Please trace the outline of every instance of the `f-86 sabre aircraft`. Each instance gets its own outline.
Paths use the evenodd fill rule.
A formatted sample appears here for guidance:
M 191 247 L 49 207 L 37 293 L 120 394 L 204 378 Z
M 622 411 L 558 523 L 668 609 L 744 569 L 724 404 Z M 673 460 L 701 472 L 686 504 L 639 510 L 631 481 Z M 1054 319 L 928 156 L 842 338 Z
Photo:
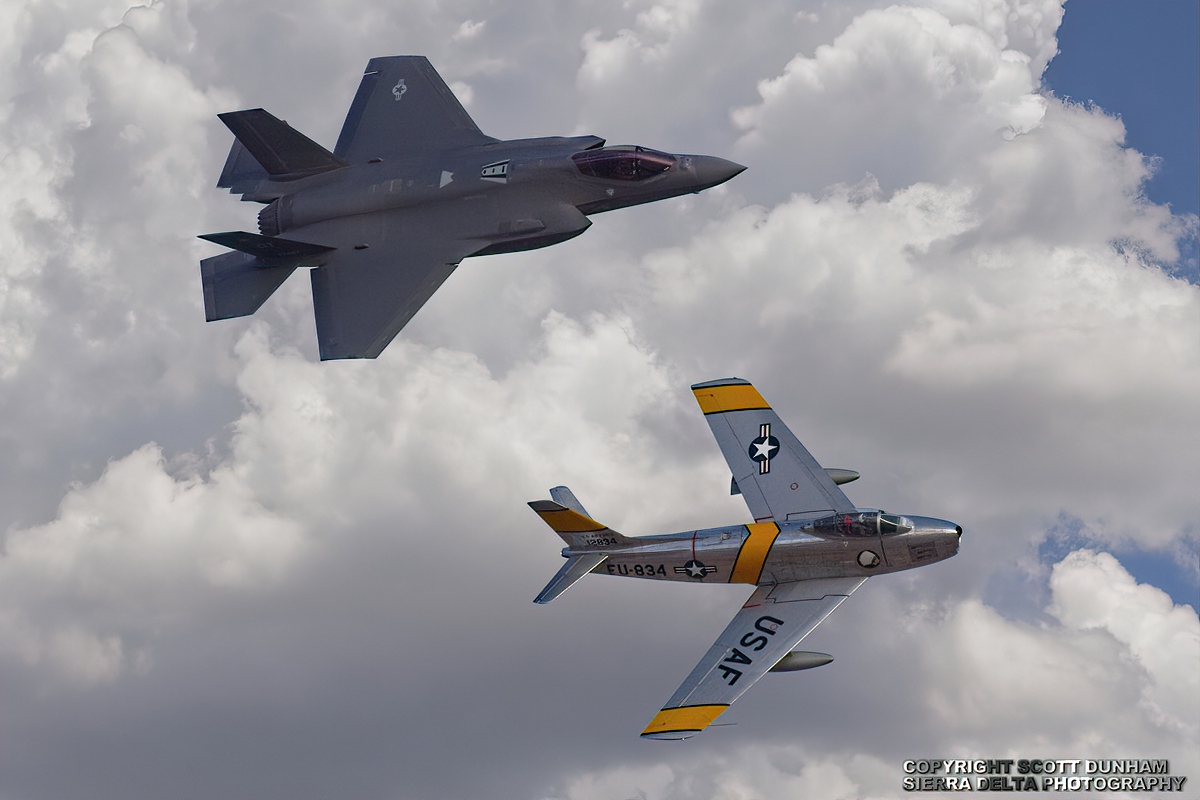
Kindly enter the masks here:
M 963 529 L 953 522 L 929 517 L 889 514 L 879 510 L 856 508 L 837 486 L 859 478 L 855 471 L 822 468 L 750 383 L 735 377 L 693 385 L 692 389 L 733 474 L 731 492 L 744 497 L 755 523 L 660 535 L 627 538 L 594 520 L 565 486 L 550 489 L 552 501 L 538 500 L 528 504 L 568 545 L 561 553 L 568 561 L 533 602 L 548 603 L 588 573 L 696 583 L 745 583 L 757 588 L 687 678 L 641 734 L 644 738 L 676 740 L 690 738 L 708 726 L 764 674 L 813 668 L 833 661 L 832 655 L 792 650 L 870 576 L 915 568 L 955 556 Z
M 588 215 L 696 192 L 721 184 L 746 168 L 718 157 L 667 153 L 638 146 L 605 147 L 605 140 L 594 136 L 546 137 L 503 141 L 483 134 L 427 59 L 418 55 L 371 58 L 332 153 L 261 108 L 218 114 L 236 137 L 217 185 L 263 206 L 258 215 L 259 232 L 227 231 L 200 236 L 233 251 L 202 260 L 201 273 L 207 321 L 249 316 L 300 266 L 310 269 L 320 359 L 376 358 L 465 257 L 514 252 L 550 246 L 583 233 L 592 224 Z

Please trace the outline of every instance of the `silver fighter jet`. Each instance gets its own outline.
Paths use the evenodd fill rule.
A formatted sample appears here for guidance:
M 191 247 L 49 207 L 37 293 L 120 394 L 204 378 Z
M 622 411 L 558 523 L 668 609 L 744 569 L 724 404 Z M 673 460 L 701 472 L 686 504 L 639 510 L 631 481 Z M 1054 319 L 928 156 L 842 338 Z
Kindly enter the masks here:
M 686 739 L 703 730 L 764 674 L 814 668 L 834 660 L 827 654 L 792 650 L 871 575 L 901 571 L 947 559 L 957 553 L 962 528 L 946 520 L 856 508 L 837 486 L 859 478 L 852 470 L 823 469 L 780 420 L 756 389 L 745 380 L 730 378 L 694 385 L 692 389 L 733 474 L 731 491 L 744 497 L 755 523 L 633 538 L 621 535 L 591 518 L 566 486 L 550 489 L 552 500 L 528 503 L 568 545 L 561 553 L 568 561 L 533 602 L 547 604 L 587 573 L 695 583 L 745 583 L 756 587 L 744 606 L 641 735 L 653 739 Z
M 260 108 L 218 115 L 236 137 L 217 185 L 264 205 L 258 215 L 259 234 L 237 231 L 207 234 L 200 237 L 234 250 L 201 262 L 206 318 L 210 321 L 252 315 L 297 267 L 310 267 L 320 359 L 375 358 L 466 257 L 546 247 L 579 235 L 591 225 L 588 215 L 699 191 L 727 181 L 745 168 L 717 157 L 671 154 L 637 146 L 604 147 L 606 141 L 594 136 L 554 137 L 501 141 L 482 133 L 426 58 L 418 56 L 371 58 L 332 153 Z

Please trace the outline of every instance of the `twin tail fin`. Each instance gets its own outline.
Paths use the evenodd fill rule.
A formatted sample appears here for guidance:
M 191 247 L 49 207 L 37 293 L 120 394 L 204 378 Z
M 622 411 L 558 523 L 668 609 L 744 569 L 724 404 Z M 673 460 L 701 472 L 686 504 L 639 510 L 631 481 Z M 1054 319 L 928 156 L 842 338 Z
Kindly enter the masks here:
M 348 162 L 335 155 L 262 108 L 223 113 L 218 116 L 234 135 L 236 139 L 218 184 L 221 188 L 233 188 L 234 184 L 250 177 L 255 171 L 245 156 L 247 152 L 270 178 L 283 179 L 300 178 L 349 166 Z

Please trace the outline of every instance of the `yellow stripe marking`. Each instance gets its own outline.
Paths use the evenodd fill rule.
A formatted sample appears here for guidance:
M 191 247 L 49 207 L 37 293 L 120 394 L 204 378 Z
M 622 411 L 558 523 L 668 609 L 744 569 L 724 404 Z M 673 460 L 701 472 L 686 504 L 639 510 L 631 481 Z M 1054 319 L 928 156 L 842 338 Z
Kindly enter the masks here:
M 769 405 L 752 385 L 744 384 L 707 387 L 692 390 L 702 410 L 705 415 L 751 409 L 770 409 Z
M 554 530 L 561 533 L 574 533 L 595 532 L 607 530 L 605 526 L 588 517 L 580 514 L 570 509 L 565 508 L 557 510 L 537 510 L 538 515 Z
M 693 731 L 698 731 L 703 729 L 713 722 L 722 712 L 728 708 L 728 704 L 704 705 L 661 709 L 641 735 Z
M 778 524 L 770 522 L 745 525 L 748 535 L 739 552 L 730 577 L 730 583 L 743 583 L 757 585 L 770 550 L 780 531 Z

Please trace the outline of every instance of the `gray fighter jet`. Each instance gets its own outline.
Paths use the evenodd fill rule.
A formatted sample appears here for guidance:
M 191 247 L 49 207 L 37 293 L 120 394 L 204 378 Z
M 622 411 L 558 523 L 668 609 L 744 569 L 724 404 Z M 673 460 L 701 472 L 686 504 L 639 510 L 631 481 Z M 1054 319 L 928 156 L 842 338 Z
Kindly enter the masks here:
M 482 133 L 426 58 L 418 56 L 371 58 L 332 153 L 260 108 L 218 115 L 236 137 L 217 185 L 264 205 L 258 215 L 259 234 L 235 231 L 200 236 L 234 250 L 201 262 L 206 317 L 209 321 L 252 315 L 297 267 L 310 267 L 320 359 L 375 358 L 466 257 L 547 247 L 579 235 L 591 225 L 588 215 L 704 190 L 729 180 L 745 167 L 711 156 L 670 154 L 638 146 L 605 147 L 605 140 L 592 136 L 498 140 Z
M 691 387 L 734 476 L 731 491 L 744 497 L 755 523 L 633 538 L 622 535 L 593 520 L 566 486 L 550 489 L 553 500 L 528 503 L 568 545 L 561 553 L 568 561 L 533 602 L 548 603 L 588 573 L 696 583 L 745 583 L 757 588 L 688 677 L 641 735 L 648 739 L 686 739 L 703 730 L 764 674 L 814 668 L 834 660 L 826 654 L 792 649 L 870 576 L 915 568 L 955 556 L 963 529 L 951 522 L 931 517 L 891 515 L 880 510 L 856 508 L 837 487 L 860 477 L 852 470 L 823 469 L 786 427 L 753 385 L 733 377 Z

